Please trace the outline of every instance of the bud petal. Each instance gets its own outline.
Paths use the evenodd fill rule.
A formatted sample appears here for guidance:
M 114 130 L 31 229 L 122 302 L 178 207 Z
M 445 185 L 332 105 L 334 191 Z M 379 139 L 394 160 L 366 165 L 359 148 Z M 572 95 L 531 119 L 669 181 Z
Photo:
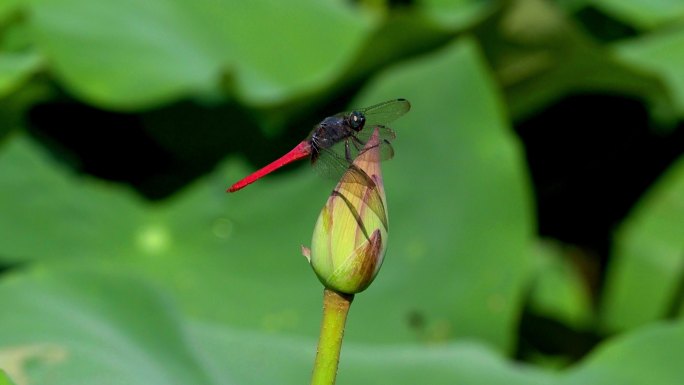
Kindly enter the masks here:
M 388 226 L 385 194 L 381 176 L 379 139 L 376 131 L 338 183 L 321 212 L 315 227 L 311 249 L 309 253 L 310 262 L 319 279 L 326 287 L 344 293 L 353 294 L 365 290 L 377 275 L 383 260 L 387 242 Z

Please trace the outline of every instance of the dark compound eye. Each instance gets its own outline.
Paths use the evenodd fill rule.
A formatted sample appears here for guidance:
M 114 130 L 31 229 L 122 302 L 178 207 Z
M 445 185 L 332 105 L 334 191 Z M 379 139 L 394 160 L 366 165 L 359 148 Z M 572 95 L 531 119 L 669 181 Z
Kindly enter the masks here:
M 360 131 L 363 127 L 365 122 L 365 117 L 361 112 L 355 111 L 350 114 L 349 119 L 349 123 L 352 129 L 356 131 Z

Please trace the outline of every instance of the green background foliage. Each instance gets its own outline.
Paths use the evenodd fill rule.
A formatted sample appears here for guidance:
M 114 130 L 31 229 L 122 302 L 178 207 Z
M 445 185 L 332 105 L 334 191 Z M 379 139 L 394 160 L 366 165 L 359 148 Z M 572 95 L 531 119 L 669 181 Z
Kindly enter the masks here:
M 670 143 L 680 143 L 684 110 L 684 9 L 679 1 L 608 0 L 412 1 L 393 4 L 382 1 L 213 1 L 13 0 L 0 3 L 0 348 L 0 368 L 17 384 L 299 384 L 308 382 L 319 326 L 322 288 L 298 248 L 309 244 L 314 222 L 331 189 L 331 182 L 315 178 L 305 166 L 273 175 L 231 196 L 224 189 L 259 165 L 245 162 L 243 154 L 267 161 L 293 145 L 324 115 L 397 97 L 410 99 L 413 110 L 396 122 L 395 159 L 383 164 L 391 231 L 385 264 L 371 288 L 358 295 L 351 309 L 337 383 L 452 384 L 677 384 L 684 355 L 684 323 L 680 320 L 684 294 L 684 146 L 676 147 L 631 200 L 628 210 L 603 232 L 611 247 L 599 251 L 542 230 L 544 185 L 534 174 L 530 146 L 519 127 L 571 95 L 601 94 L 638 100 L 647 112 L 648 134 Z M 88 148 L 99 148 L 95 138 L 112 130 L 123 137 L 108 164 L 125 177 L 109 178 L 88 168 Z M 69 124 L 95 111 L 101 116 L 79 132 Z M 591 215 L 577 223 L 551 218 L 578 232 L 595 221 Z M 152 144 L 146 157 L 134 158 L 142 134 Z M 125 178 L 149 167 L 155 171 L 142 183 Z M 61 134 L 73 132 L 86 147 L 65 143 Z M 563 121 L 552 121 L 543 130 L 552 137 Z M 169 157 L 158 161 L 152 148 L 161 148 Z M 625 125 L 616 137 L 629 137 L 634 131 Z M 530 335 L 557 348 L 529 342 Z M 582 187 L 601 196 L 600 185 Z M 0 370 L 0 384 L 12 382 Z M 587 265 L 600 268 L 598 280 Z M 162 160 L 171 166 L 153 169 Z M 570 173 L 589 172 L 577 166 Z

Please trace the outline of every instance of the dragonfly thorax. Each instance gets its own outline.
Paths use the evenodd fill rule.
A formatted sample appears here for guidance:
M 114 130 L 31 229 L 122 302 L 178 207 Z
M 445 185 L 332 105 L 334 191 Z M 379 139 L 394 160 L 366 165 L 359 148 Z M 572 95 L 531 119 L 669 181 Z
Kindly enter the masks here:
M 364 118 L 361 113 L 353 113 L 346 115 L 337 115 L 326 118 L 317 125 L 312 132 L 310 140 L 311 144 L 314 148 L 329 148 L 343 140 L 348 138 L 363 128 Z

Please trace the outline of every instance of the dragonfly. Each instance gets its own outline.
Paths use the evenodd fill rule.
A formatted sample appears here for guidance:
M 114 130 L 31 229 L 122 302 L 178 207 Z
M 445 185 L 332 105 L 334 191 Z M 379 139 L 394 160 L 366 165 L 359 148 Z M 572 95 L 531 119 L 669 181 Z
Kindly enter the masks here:
M 324 175 L 332 177 L 344 175 L 345 180 L 367 186 L 374 183 L 361 169 L 354 172 L 352 161 L 362 152 L 367 142 L 377 129 L 380 148 L 381 160 L 386 160 L 393 157 L 394 152 L 390 142 L 396 138 L 396 133 L 387 125 L 408 112 L 411 106 L 408 100 L 401 98 L 387 101 L 368 107 L 340 113 L 326 118 L 314 126 L 308 137 L 283 156 L 232 185 L 227 191 L 235 192 L 280 168 L 295 161 L 307 158 L 318 172 Z

